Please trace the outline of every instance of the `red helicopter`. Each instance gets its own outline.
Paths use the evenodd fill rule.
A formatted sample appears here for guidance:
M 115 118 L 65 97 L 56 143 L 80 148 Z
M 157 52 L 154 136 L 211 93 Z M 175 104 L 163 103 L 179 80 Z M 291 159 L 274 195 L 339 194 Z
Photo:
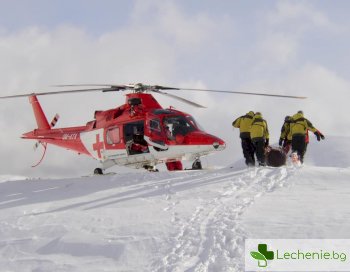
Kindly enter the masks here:
M 156 85 L 145 85 L 140 83 L 124 85 L 100 85 L 94 84 L 82 85 L 58 85 L 57 87 L 91 86 L 95 88 L 46 92 L 40 92 L 0 97 L 1 99 L 23 97 L 28 97 L 33 109 L 38 128 L 23 134 L 21 138 L 36 140 L 36 148 L 41 144 L 44 148 L 42 158 L 34 167 L 40 164 L 46 153 L 47 144 L 52 144 L 92 157 L 100 162 L 102 166 L 94 170 L 94 174 L 103 174 L 104 170 L 115 165 L 146 169 L 150 171 L 157 171 L 156 164 L 165 163 L 169 171 L 183 170 L 181 160 L 185 159 L 193 161 L 192 169 L 202 169 L 200 157 L 223 150 L 226 145 L 223 140 L 204 131 L 191 115 L 171 108 L 164 109 L 157 101 L 150 92 L 168 96 L 197 107 L 205 108 L 198 104 L 178 96 L 164 92 L 163 90 L 179 90 L 202 91 L 256 95 L 290 98 L 305 98 L 305 97 L 230 91 L 167 87 Z M 47 95 L 86 92 L 94 92 L 96 91 L 108 92 L 117 91 L 132 91 L 126 94 L 126 103 L 118 107 L 103 111 L 95 111 L 93 120 L 82 126 L 54 129 L 59 116 L 55 116 L 50 124 L 47 119 L 37 98 L 40 95 Z

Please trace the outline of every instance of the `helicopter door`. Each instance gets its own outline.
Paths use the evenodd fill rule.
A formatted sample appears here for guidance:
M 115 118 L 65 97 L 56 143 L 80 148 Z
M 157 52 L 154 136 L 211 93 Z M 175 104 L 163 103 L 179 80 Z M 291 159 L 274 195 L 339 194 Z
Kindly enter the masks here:
M 155 147 L 157 151 L 161 150 L 165 150 L 168 148 L 165 142 L 165 138 L 163 128 L 162 130 L 161 122 L 159 118 L 154 118 L 147 120 L 147 124 L 145 132 L 145 136 L 147 136 L 147 142 Z
M 134 155 L 146 153 L 149 153 L 148 145 L 144 138 L 144 122 L 142 121 L 139 121 L 135 122 L 124 124 L 124 137 L 126 145 L 126 148 L 129 155 Z

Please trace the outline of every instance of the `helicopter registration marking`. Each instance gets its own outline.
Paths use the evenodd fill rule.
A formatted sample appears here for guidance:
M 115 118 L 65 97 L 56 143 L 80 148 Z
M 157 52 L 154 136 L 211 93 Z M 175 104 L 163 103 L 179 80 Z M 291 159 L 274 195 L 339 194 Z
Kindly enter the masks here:
M 69 134 L 63 134 L 62 139 L 65 140 L 76 140 L 78 137 L 78 133 L 71 133 Z

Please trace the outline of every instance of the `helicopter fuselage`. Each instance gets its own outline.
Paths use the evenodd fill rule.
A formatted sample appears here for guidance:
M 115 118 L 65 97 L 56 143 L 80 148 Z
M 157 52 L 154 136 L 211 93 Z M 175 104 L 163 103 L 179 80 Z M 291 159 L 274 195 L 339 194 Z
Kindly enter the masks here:
M 119 107 L 104 111 L 96 111 L 93 119 L 84 126 L 63 128 L 53 128 L 48 125 L 47 120 L 35 95 L 29 96 L 39 128 L 24 134 L 21 138 L 38 140 L 42 143 L 52 144 L 83 154 L 90 156 L 102 163 L 104 169 L 116 165 L 121 165 L 136 168 L 146 168 L 164 162 L 178 161 L 186 159 L 192 160 L 224 149 L 226 145 L 224 141 L 217 137 L 207 133 L 201 128 L 191 115 L 171 108 L 165 110 L 150 93 L 135 93 L 126 94 L 126 103 Z

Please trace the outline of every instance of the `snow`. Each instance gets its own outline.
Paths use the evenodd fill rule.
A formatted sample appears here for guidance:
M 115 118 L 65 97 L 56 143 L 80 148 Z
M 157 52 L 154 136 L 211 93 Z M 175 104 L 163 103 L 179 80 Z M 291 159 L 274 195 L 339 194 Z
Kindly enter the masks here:
M 199 171 L 166 172 L 152 173 L 140 171 L 110 175 L 61 179 L 28 179 L 21 177 L 1 175 L 0 180 L 0 271 L 244 271 L 244 238 L 349 238 L 350 216 L 348 196 L 350 192 L 350 176 L 349 139 L 345 137 L 327 137 L 326 141 L 310 143 L 304 166 L 297 168 L 290 166 L 278 168 L 245 168 L 240 161 L 228 167 Z
M 272 194 L 268 194 L 257 200 L 252 208 L 248 210 L 241 218 L 247 232 L 251 234 L 249 238 L 301 238 L 316 238 L 343 239 L 350 238 L 350 214 L 349 205 L 350 185 L 349 187 L 350 168 L 305 167 L 292 178 L 290 184 L 287 188 L 282 188 Z

